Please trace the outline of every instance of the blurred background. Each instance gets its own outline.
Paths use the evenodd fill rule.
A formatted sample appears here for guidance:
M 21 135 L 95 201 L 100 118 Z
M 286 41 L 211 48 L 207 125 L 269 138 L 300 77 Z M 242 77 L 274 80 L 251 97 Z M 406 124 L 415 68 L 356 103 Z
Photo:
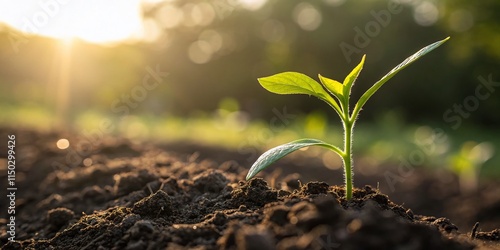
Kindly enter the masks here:
M 184 141 L 220 147 L 236 151 L 251 163 L 260 151 L 300 137 L 318 137 L 337 144 L 342 142 L 341 126 L 338 118 L 328 106 L 315 98 L 297 95 L 279 96 L 266 92 L 257 82 L 257 78 L 285 71 L 298 71 L 315 78 L 319 74 L 341 81 L 359 62 L 363 54 L 367 54 L 365 66 L 353 89 L 353 100 L 357 100 L 365 90 L 403 60 L 424 46 L 451 35 L 451 40 L 398 74 L 371 99 L 361 113 L 355 136 L 355 155 L 359 158 L 356 165 L 371 166 L 398 164 L 405 159 L 415 166 L 452 170 L 473 186 L 478 177 L 494 179 L 500 176 L 498 149 L 500 142 L 499 124 L 500 88 L 498 71 L 500 64 L 500 2 L 493 0 L 478 1 L 452 0 L 351 1 L 339 0 L 298 1 L 282 0 L 178 0 L 84 1 L 43 0 L 37 1 L 0 1 L 0 124 L 7 126 L 23 126 L 46 130 L 67 130 L 86 135 L 90 140 L 104 134 L 115 134 L 135 140 Z M 319 149 L 309 154 L 320 159 L 328 168 L 341 168 L 339 161 Z

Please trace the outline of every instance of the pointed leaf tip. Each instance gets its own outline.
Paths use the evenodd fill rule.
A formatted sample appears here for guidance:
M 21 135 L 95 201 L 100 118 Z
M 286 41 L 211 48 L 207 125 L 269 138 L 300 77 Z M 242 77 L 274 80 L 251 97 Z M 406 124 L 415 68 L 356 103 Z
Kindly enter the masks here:
M 345 96 L 349 96 L 351 92 L 352 87 L 354 84 L 362 69 L 363 68 L 366 56 L 366 54 L 364 54 L 359 64 L 349 73 L 344 80 L 343 85 L 344 85 L 343 94 Z
M 300 139 L 295 141 L 275 147 L 267 151 L 260 156 L 252 166 L 249 171 L 246 177 L 246 181 L 252 178 L 273 163 L 287 155 L 295 151 L 305 147 L 312 146 L 320 146 L 328 148 L 332 150 L 338 154 L 342 154 L 342 151 L 337 147 L 322 141 L 315 139 Z
M 364 93 L 360 98 L 356 104 L 352 116 L 356 117 L 359 112 L 370 97 L 383 85 L 390 79 L 399 72 L 423 56 L 433 50 L 440 46 L 451 38 L 449 37 L 444 39 L 433 43 L 424 47 L 413 54 L 407 58 L 402 62 L 395 67 L 385 75 Z

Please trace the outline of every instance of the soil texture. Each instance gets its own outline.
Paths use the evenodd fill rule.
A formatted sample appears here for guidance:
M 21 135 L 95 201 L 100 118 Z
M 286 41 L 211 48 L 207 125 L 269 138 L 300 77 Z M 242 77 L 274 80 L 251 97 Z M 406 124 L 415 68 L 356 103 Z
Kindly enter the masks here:
M 397 204 L 379 190 L 368 185 L 355 188 L 353 200 L 344 200 L 344 187 L 320 181 L 305 182 L 296 172 L 307 172 L 306 166 L 276 175 L 271 171 L 249 181 L 243 181 L 248 169 L 237 154 L 221 150 L 205 155 L 209 151 L 181 145 L 182 150 L 175 150 L 175 145 L 158 145 L 135 142 L 113 137 L 100 137 L 90 140 L 84 136 L 66 133 L 50 133 L 18 128 L 0 128 L 0 138 L 7 138 L 8 134 L 16 134 L 16 166 L 15 241 L 9 241 L 7 224 L 10 216 L 2 198 L 0 214 L 0 247 L 4 249 L 268 249 L 500 249 L 500 234 L 499 225 L 500 197 L 497 186 L 483 187 L 480 195 L 456 196 L 437 204 L 459 217 L 466 213 L 464 225 L 487 222 L 493 229 L 483 232 L 483 226 L 458 228 L 459 223 L 439 215 L 414 213 L 411 206 Z M 2 192 L 7 191 L 7 144 L 5 139 L 0 147 L 0 176 Z M 56 142 L 62 138 L 68 139 L 72 145 L 66 149 L 56 148 Z M 470 206 L 461 206 L 461 202 L 481 204 L 469 212 Z M 427 179 L 418 179 L 425 184 Z

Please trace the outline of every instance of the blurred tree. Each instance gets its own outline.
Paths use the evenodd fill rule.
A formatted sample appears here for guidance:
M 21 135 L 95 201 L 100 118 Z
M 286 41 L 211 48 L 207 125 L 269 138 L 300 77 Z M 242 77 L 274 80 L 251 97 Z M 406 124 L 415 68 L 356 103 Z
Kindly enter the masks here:
M 286 71 L 301 71 L 315 78 L 318 73 L 341 80 L 359 60 L 363 54 L 367 54 L 367 62 L 352 93 L 356 97 L 403 59 L 425 45 L 448 36 L 453 37 L 446 46 L 427 56 L 394 79 L 390 88 L 382 89 L 380 95 L 374 97 L 362 115 L 368 119 L 390 110 L 397 110 L 407 122 L 427 119 L 444 121 L 443 114 L 475 93 L 482 77 L 500 81 L 498 73 L 500 54 L 500 2 L 493 0 L 474 2 L 462 0 L 430 1 L 403 1 L 402 6 L 390 1 L 377 0 L 360 2 L 336 0 L 308 1 L 268 0 L 259 8 L 227 0 L 197 0 L 193 1 L 157 1 L 144 3 L 144 22 L 157 29 L 157 38 L 147 42 L 106 47 L 80 42 L 73 43 L 70 80 L 72 96 L 70 110 L 77 111 L 91 108 L 112 114 L 111 105 L 142 83 L 147 67 L 158 67 L 169 74 L 159 87 L 149 93 L 147 99 L 131 111 L 132 113 L 175 114 L 183 115 L 198 111 L 214 111 L 221 100 L 227 97 L 236 98 L 244 110 L 254 117 L 269 118 L 274 107 L 280 108 L 286 105 L 289 112 L 328 111 L 320 101 L 302 96 L 284 97 L 269 94 L 258 85 L 256 78 Z M 61 43 L 47 39 L 32 37 L 16 54 L 8 38 L 15 32 L 5 26 L 0 32 L 0 61 L 3 65 L 0 69 L 0 102 L 16 103 L 35 102 L 43 105 L 52 93 L 51 77 Z M 464 122 L 498 126 L 500 118 L 494 111 L 500 104 L 497 92 L 492 91 L 490 96 L 480 102 Z M 355 49 L 346 57 L 345 44 Z

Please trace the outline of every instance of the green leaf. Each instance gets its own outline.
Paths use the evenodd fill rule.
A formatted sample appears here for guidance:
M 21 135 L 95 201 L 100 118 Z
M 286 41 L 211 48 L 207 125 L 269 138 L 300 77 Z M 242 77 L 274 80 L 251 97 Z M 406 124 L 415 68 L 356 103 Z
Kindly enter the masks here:
M 318 75 L 318 76 L 321 82 L 326 89 L 333 95 L 340 101 L 343 99 L 343 90 L 344 86 L 339 82 L 335 80 L 324 77 L 319 74 Z
M 321 86 L 318 82 L 308 76 L 307 75 L 295 72 L 285 72 L 266 77 L 258 78 L 259 83 L 267 90 L 273 93 L 280 94 L 303 94 L 312 95 L 323 99 L 327 94 L 325 90 Z
M 316 139 L 300 139 L 289 143 L 278 146 L 269 150 L 262 154 L 252 166 L 249 171 L 246 177 L 246 181 L 250 179 L 276 161 L 293 152 L 302 148 L 310 146 L 320 146 L 328 148 L 340 155 L 343 155 L 343 153 L 338 147 Z
M 349 96 L 351 92 L 352 86 L 353 86 L 363 67 L 365 60 L 366 55 L 363 55 L 363 56 L 360 63 L 356 66 L 344 80 L 343 85 L 344 86 L 343 91 L 343 95 L 345 96 Z
M 378 81 L 362 95 L 355 107 L 352 114 L 351 119 L 356 119 L 357 115 L 368 100 L 376 91 L 390 79 L 399 72 L 429 52 L 433 50 L 441 45 L 451 37 L 447 37 L 447 38 L 429 45 L 421 49 L 415 53 L 411 56 L 407 58 L 401 63 L 394 68 L 388 73 L 384 76 Z
M 262 87 L 271 92 L 277 94 L 305 94 L 314 96 L 326 102 L 330 105 L 336 110 L 339 115 L 341 114 L 340 108 L 338 104 L 326 91 L 318 82 L 308 76 L 307 75 L 295 72 L 285 72 L 277 74 L 268 77 L 258 78 L 258 80 Z

